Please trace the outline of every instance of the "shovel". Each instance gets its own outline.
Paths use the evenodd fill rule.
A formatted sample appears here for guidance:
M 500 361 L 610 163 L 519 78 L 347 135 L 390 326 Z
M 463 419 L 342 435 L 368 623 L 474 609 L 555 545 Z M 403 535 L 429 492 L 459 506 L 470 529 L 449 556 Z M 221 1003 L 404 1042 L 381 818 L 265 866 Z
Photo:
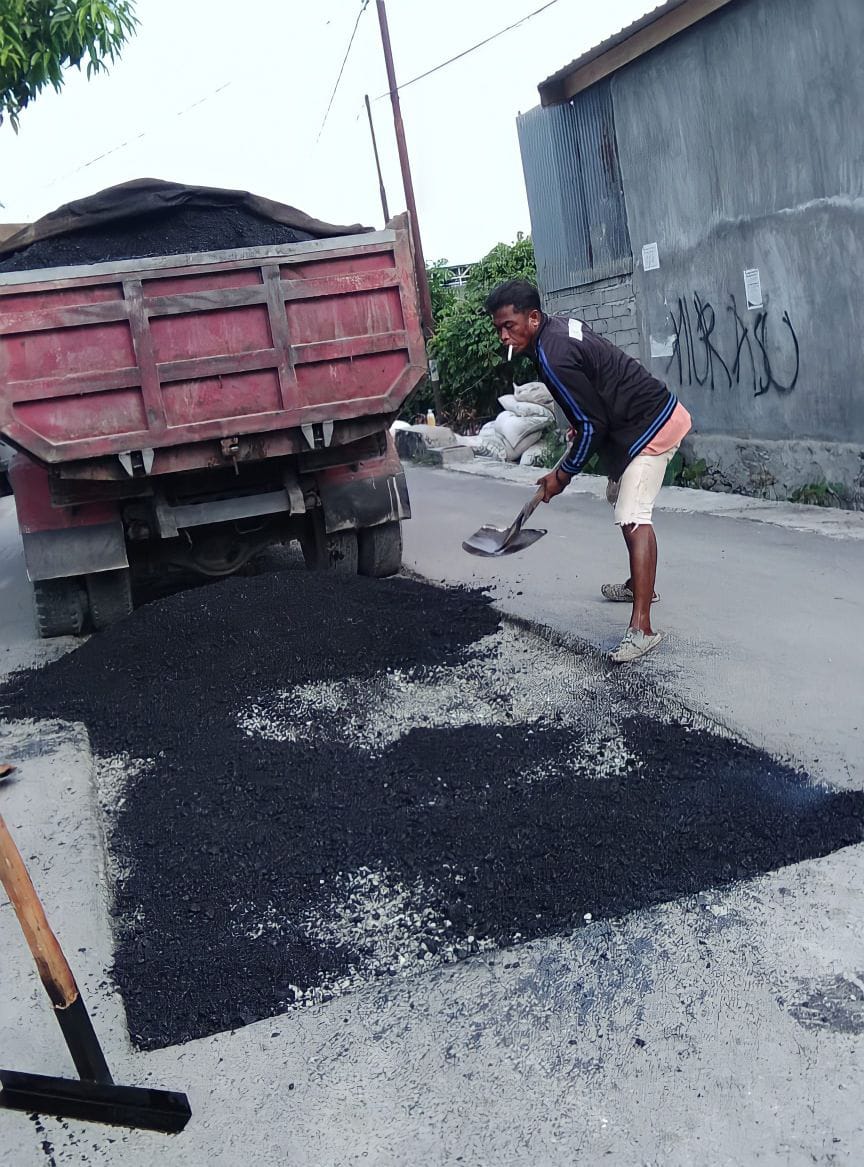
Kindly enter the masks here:
M 115 1085 L 71 969 L 47 920 L 19 852 L 0 815 L 0 878 L 19 920 L 42 981 L 48 993 L 80 1079 L 67 1079 L 0 1069 L 0 1107 L 174 1133 L 183 1129 L 191 1114 L 186 1094 L 166 1090 Z
M 484 525 L 462 544 L 464 550 L 473 555 L 489 557 L 515 553 L 530 546 L 547 533 L 545 529 L 523 529 L 523 525 L 543 499 L 544 493 L 542 485 L 523 507 L 511 525 L 504 529 L 489 525 Z

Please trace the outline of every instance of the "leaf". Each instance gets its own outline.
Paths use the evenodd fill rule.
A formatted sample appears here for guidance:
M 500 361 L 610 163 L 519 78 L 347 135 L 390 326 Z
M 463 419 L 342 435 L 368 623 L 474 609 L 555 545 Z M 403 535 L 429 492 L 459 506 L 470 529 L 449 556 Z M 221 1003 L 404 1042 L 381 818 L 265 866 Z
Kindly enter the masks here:
M 79 67 L 84 58 L 88 58 L 87 76 L 91 76 L 115 60 L 120 50 L 138 26 L 133 0 L 64 0 L 51 4 L 44 0 L 0 0 L 2 15 L 0 29 L 0 125 L 5 117 L 16 133 L 19 113 L 48 85 L 59 91 L 64 84 L 64 70 L 71 66 Z

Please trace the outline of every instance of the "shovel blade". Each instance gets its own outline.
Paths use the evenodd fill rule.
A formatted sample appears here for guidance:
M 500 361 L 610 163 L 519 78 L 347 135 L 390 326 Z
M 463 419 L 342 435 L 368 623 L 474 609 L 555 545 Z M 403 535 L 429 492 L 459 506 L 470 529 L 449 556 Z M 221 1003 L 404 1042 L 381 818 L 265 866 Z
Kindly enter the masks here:
M 0 1069 L 0 1107 L 34 1113 L 172 1133 L 181 1132 L 192 1115 L 186 1094 L 166 1090 L 134 1087 L 58 1078 Z
M 496 557 L 518 552 L 530 546 L 546 534 L 546 530 L 526 528 L 518 532 L 507 541 L 504 539 L 509 531 L 485 525 L 462 544 L 463 550 L 471 554 L 482 557 Z

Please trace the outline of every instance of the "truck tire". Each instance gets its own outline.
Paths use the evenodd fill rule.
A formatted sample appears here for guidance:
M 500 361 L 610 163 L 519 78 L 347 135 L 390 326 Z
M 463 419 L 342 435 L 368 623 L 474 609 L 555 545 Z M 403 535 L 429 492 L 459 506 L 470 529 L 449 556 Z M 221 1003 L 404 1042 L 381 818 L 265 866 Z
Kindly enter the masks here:
M 86 594 L 78 577 L 33 581 L 33 588 L 37 635 L 46 639 L 61 636 L 78 635 L 82 632 L 86 615 Z
M 333 570 L 341 574 L 356 575 L 358 570 L 358 543 L 357 532 L 353 530 L 341 531 L 328 534 L 323 530 L 323 521 L 318 515 L 311 517 L 307 530 L 300 540 L 305 563 L 310 571 Z
M 128 568 L 94 573 L 86 575 L 86 584 L 89 601 L 91 626 L 97 631 L 106 628 L 131 614 L 133 607 L 131 584 L 131 574 Z
M 401 569 L 403 548 L 401 522 L 397 520 L 364 529 L 359 532 L 358 565 L 360 574 L 380 578 L 396 574 Z

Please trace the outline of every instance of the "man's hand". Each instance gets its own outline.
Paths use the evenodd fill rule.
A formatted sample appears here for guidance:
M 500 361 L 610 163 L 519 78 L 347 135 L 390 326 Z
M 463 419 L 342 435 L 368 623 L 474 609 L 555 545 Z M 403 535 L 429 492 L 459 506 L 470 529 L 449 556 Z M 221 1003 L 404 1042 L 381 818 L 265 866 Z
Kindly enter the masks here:
M 543 502 L 548 503 L 556 496 L 563 492 L 573 477 L 559 468 L 538 479 L 536 485 L 543 487 Z

